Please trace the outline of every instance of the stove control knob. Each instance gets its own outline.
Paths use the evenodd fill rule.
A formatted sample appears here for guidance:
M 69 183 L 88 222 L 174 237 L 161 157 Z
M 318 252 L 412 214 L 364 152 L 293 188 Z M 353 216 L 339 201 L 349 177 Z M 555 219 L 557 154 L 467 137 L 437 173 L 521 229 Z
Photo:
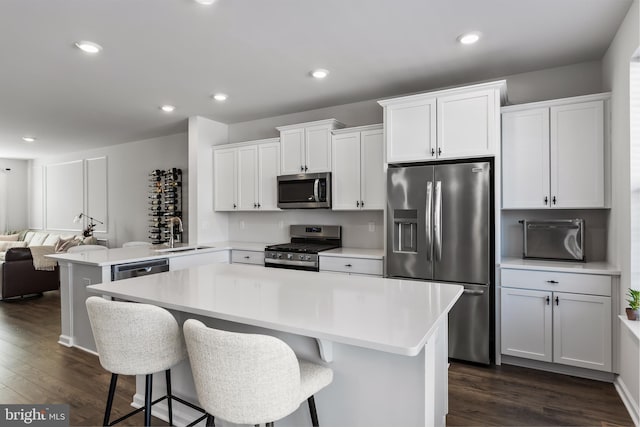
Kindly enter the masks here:
M 276 253 L 272 253 L 271 256 L 274 260 L 275 259 L 277 258 L 277 254 Z
M 287 254 L 287 259 L 291 260 L 292 258 L 293 260 L 293 255 L 291 254 Z
M 311 258 L 308 254 L 306 257 L 305 255 L 305 260 L 307 260 L 307 261 L 311 259 Z
M 277 256 L 278 259 L 281 259 L 282 258 L 282 254 L 278 253 Z

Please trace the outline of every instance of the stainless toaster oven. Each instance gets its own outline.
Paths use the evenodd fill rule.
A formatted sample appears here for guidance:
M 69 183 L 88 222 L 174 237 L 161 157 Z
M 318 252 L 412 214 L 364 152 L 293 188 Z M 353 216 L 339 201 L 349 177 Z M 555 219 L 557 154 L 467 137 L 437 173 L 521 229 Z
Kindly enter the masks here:
M 585 261 L 584 244 L 584 219 L 544 220 L 525 220 L 520 221 L 523 225 L 523 258 L 574 261 Z

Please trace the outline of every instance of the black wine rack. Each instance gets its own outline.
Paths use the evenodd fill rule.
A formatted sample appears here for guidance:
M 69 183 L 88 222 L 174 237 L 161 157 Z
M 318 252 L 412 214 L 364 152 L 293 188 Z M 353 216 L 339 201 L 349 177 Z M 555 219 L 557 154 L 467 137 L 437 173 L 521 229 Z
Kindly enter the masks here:
M 174 217 L 182 218 L 182 170 L 178 168 L 170 168 L 165 170 L 161 169 L 153 170 L 148 176 L 149 186 L 148 206 L 149 214 L 149 238 L 152 244 L 161 244 L 170 241 L 171 228 L 170 219 Z M 182 242 L 182 234 L 178 225 L 174 224 L 173 230 L 174 234 L 174 242 Z

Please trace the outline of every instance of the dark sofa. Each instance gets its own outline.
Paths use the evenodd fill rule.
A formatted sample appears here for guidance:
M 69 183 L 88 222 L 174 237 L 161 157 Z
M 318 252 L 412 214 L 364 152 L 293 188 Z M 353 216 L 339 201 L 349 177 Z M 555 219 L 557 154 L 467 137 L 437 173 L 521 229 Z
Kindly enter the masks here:
M 59 268 L 57 265 L 54 271 L 49 271 L 35 270 L 31 253 L 30 248 L 11 248 L 6 251 L 5 260 L 2 266 L 2 275 L 1 298 L 4 299 L 39 293 L 47 291 L 59 289 Z

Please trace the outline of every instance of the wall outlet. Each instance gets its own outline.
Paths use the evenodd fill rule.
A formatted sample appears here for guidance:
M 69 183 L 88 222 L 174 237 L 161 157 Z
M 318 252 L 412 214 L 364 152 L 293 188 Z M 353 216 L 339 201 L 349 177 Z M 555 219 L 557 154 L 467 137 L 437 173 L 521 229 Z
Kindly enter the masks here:
M 368 222 L 368 228 L 369 232 L 375 232 L 375 222 Z
M 239 224 L 241 230 L 244 230 L 245 228 L 245 221 L 243 220 L 241 220 Z
M 92 284 L 92 282 L 90 278 L 82 278 L 82 281 L 83 285 L 88 286 Z
M 284 227 L 284 223 L 281 219 L 278 224 L 280 229 L 283 229 Z

